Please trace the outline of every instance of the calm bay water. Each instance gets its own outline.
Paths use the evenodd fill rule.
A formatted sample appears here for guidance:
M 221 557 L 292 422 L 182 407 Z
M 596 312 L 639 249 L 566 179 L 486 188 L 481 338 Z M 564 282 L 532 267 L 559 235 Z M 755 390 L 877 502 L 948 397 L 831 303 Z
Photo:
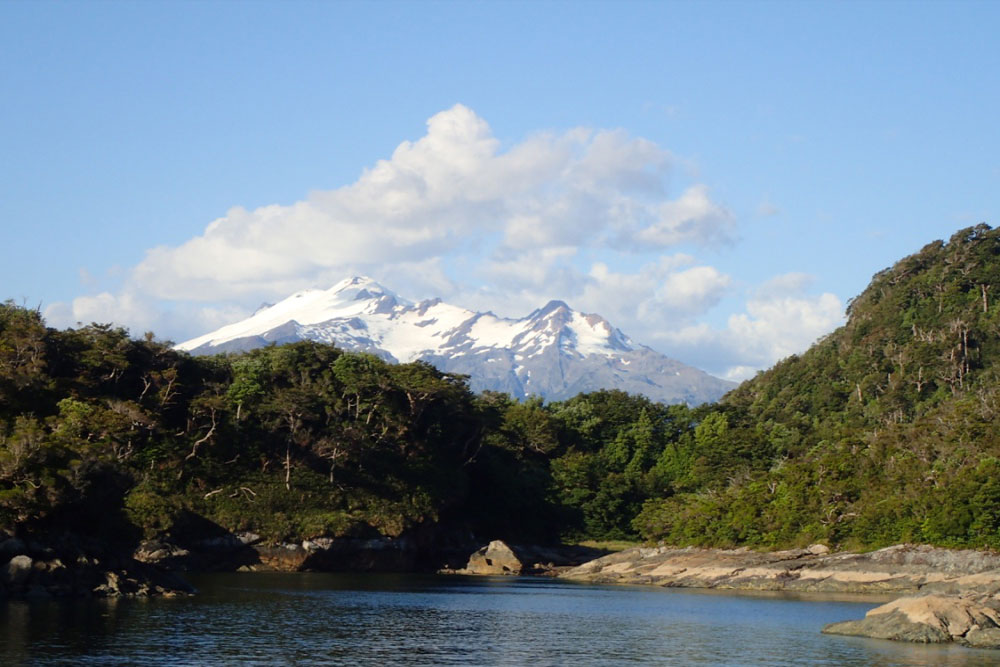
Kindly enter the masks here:
M 819 634 L 823 624 L 862 616 L 874 603 L 632 587 L 586 586 L 545 579 L 326 574 L 259 574 L 209 574 L 192 579 L 201 591 L 197 597 L 180 599 L 11 603 L 0 605 L 0 664 L 7 665 L 270 665 L 274 664 L 321 665 L 390 664 L 417 665 L 867 665 L 994 665 L 1000 663 L 1000 654 L 951 646 L 920 646 Z

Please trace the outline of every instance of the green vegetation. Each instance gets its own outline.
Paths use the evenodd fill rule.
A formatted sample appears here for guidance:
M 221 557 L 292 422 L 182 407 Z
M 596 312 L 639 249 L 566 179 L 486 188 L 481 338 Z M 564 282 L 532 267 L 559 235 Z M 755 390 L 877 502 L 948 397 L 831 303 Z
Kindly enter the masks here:
M 749 455 L 740 466 L 730 454 L 720 461 L 724 476 L 675 491 L 673 496 L 648 502 L 634 524 L 646 537 L 677 542 L 774 546 L 821 541 L 861 548 L 908 541 L 950 546 L 1000 547 L 1000 477 L 1000 430 L 997 420 L 1000 407 L 1000 307 L 995 298 L 1000 278 L 1000 231 L 981 225 L 959 231 L 947 243 L 935 242 L 874 277 L 869 287 L 848 306 L 848 322 L 800 356 L 791 357 L 734 390 L 712 412 L 729 416 L 745 432 L 738 445 Z
M 47 328 L 37 312 L 8 303 L 0 305 L 0 527 L 20 533 L 67 527 L 121 540 L 176 534 L 207 521 L 232 531 L 251 530 L 271 541 L 329 536 L 399 535 L 434 526 L 516 541 L 663 540 L 674 544 L 788 546 L 820 541 L 862 549 L 909 540 L 946 546 L 1000 547 L 1000 305 L 1000 232 L 981 224 L 933 244 L 878 275 L 849 308 L 847 324 L 809 349 L 746 382 L 714 406 L 666 406 L 616 391 L 594 392 L 556 403 L 520 402 L 493 392 L 473 396 L 462 376 L 445 374 L 424 363 L 396 365 L 312 342 L 265 348 L 242 355 L 193 358 L 153 339 L 131 340 L 126 331 L 102 324 L 62 331 Z

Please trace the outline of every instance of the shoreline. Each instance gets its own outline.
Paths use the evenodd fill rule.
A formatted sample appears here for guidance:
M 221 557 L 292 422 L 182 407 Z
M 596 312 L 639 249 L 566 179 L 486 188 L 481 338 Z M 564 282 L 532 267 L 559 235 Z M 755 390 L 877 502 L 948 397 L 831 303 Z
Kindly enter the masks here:
M 594 550 L 581 547 L 509 546 L 498 539 L 470 553 L 468 547 L 419 544 L 410 539 L 321 539 L 275 545 L 262 545 L 255 534 L 242 534 L 202 541 L 194 551 L 151 540 L 127 555 L 85 548 L 78 540 L 65 539 L 60 550 L 11 538 L 0 542 L 0 555 L 11 556 L 0 568 L 0 598 L 34 600 L 71 597 L 169 597 L 196 593 L 183 575 L 216 572 L 417 572 L 479 576 L 538 576 L 578 583 L 682 588 L 709 593 L 859 601 L 880 604 L 860 619 L 827 624 L 823 633 L 927 643 L 955 643 L 979 648 L 1000 649 L 1000 553 L 971 550 L 951 550 L 921 545 L 898 545 L 867 553 L 831 552 L 825 545 L 771 552 L 734 549 L 636 547 L 595 557 Z M 448 554 L 445 568 L 425 567 Z
M 898 595 L 935 592 L 939 594 L 990 593 L 1000 590 L 1000 554 L 970 550 L 951 550 L 923 545 L 903 544 L 869 552 L 830 552 L 826 546 L 816 545 L 803 549 L 763 552 L 747 549 L 719 549 L 692 547 L 639 547 L 607 555 L 560 573 L 560 577 L 577 581 L 606 584 L 631 584 L 670 587 L 799 592 Z
M 885 603 L 870 610 L 863 619 L 830 623 L 821 630 L 825 634 L 844 635 L 920 643 L 953 643 L 976 648 L 1000 649 L 1000 554 L 984 551 L 943 549 L 929 546 L 903 544 L 865 553 L 832 553 L 822 544 L 807 548 L 772 552 L 755 552 L 745 548 L 733 550 L 661 547 L 632 549 L 597 559 L 559 574 L 563 579 L 585 583 L 654 586 L 732 592 L 763 592 L 781 594 L 850 595 Z
M 319 539 L 265 546 L 252 534 L 239 534 L 203 541 L 189 550 L 166 542 L 146 541 L 128 555 L 104 552 L 99 559 L 66 558 L 66 553 L 13 539 L 0 541 L 0 557 L 8 555 L 4 566 L 8 595 L 12 588 L 30 589 L 26 584 L 40 572 L 59 568 L 65 576 L 82 565 L 105 571 L 132 569 L 137 579 L 155 577 L 164 590 L 181 589 L 176 575 L 217 571 L 437 572 L 474 575 L 513 574 L 551 577 L 584 583 L 649 586 L 733 591 L 856 596 L 877 601 L 917 594 L 960 595 L 1000 593 L 1000 553 L 970 550 L 952 550 L 922 545 L 897 545 L 870 552 L 831 552 L 823 545 L 771 552 L 693 547 L 634 547 L 601 555 L 601 550 L 577 545 L 552 547 L 513 545 L 513 552 L 501 541 L 475 551 L 474 542 L 435 549 L 405 537 L 370 539 Z M 160 575 L 172 580 L 167 587 Z

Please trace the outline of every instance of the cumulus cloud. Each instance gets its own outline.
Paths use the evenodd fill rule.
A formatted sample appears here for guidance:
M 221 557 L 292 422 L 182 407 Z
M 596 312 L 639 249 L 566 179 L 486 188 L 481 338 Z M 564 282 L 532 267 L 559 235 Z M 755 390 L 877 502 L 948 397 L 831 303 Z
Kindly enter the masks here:
M 809 274 L 801 272 L 790 272 L 783 274 L 774 276 L 768 280 L 755 290 L 755 297 L 762 298 L 784 296 L 800 294 L 815 282 L 815 277 Z
M 712 201 L 708 196 L 707 186 L 696 185 L 687 189 L 678 200 L 664 201 L 653 208 L 654 219 L 651 224 L 640 229 L 633 235 L 636 242 L 661 247 L 669 247 L 685 242 L 697 242 L 703 244 L 727 242 L 731 239 L 732 216 L 727 210 Z
M 688 253 L 731 244 L 736 240 L 735 217 L 700 183 L 685 183 L 673 191 L 668 185 L 676 157 L 655 143 L 620 130 L 575 129 L 534 134 L 504 150 L 483 117 L 458 104 L 429 118 L 425 136 L 401 143 L 390 156 L 363 170 L 354 182 L 332 190 L 315 192 L 292 205 L 270 205 L 251 210 L 235 206 L 182 245 L 152 247 L 138 264 L 120 278 L 123 286 L 117 293 L 106 291 L 51 306 L 48 317 L 57 326 L 109 321 L 183 340 L 245 317 L 263 301 L 274 301 L 306 287 L 328 287 L 348 275 L 368 274 L 413 300 L 436 295 L 467 307 L 519 317 L 552 298 L 562 298 L 579 310 L 601 313 L 639 342 L 650 343 L 704 368 L 738 377 L 803 347 L 838 321 L 843 307 L 834 295 L 807 296 L 808 277 L 798 273 L 779 276 L 749 295 L 743 312 L 731 315 L 724 329 L 711 329 L 700 320 L 734 293 L 733 277 Z
M 151 329 L 158 319 L 158 311 L 152 303 L 141 295 L 129 290 L 117 295 L 106 292 L 75 298 L 71 305 L 59 303 L 51 305 L 45 313 L 47 319 L 63 322 L 68 325 L 99 323 L 128 323 L 132 329 Z
M 815 297 L 797 296 L 769 296 L 752 298 L 747 302 L 747 312 L 729 316 L 728 333 L 740 342 L 739 348 L 746 358 L 761 361 L 763 366 L 804 350 L 818 338 L 828 333 L 843 320 L 844 309 L 840 299 L 830 292 Z
M 316 194 L 289 206 L 266 206 L 252 211 L 237 207 L 208 225 L 202 234 L 176 247 L 154 247 L 133 271 L 132 280 L 139 290 L 161 299 L 214 301 L 264 293 L 279 296 L 313 283 L 331 271 L 379 273 L 376 268 L 443 257 L 482 238 L 492 238 L 494 259 L 486 268 L 492 273 L 500 261 L 524 264 L 540 253 L 571 255 L 558 249 L 603 246 L 612 241 L 625 245 L 662 248 L 690 241 L 713 243 L 727 239 L 729 215 L 709 198 L 705 186 L 693 186 L 672 201 L 665 191 L 665 175 L 672 161 L 668 152 L 645 139 L 631 137 L 621 130 L 599 131 L 577 129 L 561 134 L 538 134 L 503 152 L 487 123 L 468 108 L 458 105 L 429 118 L 425 137 L 401 143 L 389 159 L 380 160 L 350 185 Z
M 701 366 L 731 380 L 743 380 L 787 357 L 804 351 L 819 338 L 827 334 L 844 321 L 844 304 L 833 293 L 809 294 L 805 290 L 813 281 L 812 277 L 802 273 L 788 273 L 773 278 L 751 292 L 746 302 L 744 312 L 730 314 L 724 328 L 714 329 L 703 322 L 663 331 L 657 336 L 662 344 L 697 359 Z
M 127 327 L 134 336 L 150 330 L 162 338 L 170 338 L 180 342 L 176 335 L 178 322 L 183 322 L 186 326 L 180 333 L 182 337 L 189 336 L 188 331 L 201 332 L 211 331 L 249 316 L 255 309 L 232 303 L 206 304 L 186 302 L 171 304 L 159 304 L 150 300 L 148 296 L 132 291 L 124 291 L 118 294 L 107 292 L 79 297 L 69 303 L 61 302 L 52 304 L 46 308 L 44 315 L 50 325 L 62 328 L 84 326 L 94 323 L 109 323 Z
M 710 266 L 691 266 L 695 260 L 689 255 L 680 253 L 673 255 L 666 255 L 644 265 L 634 272 L 615 272 L 602 262 L 594 263 L 582 283 L 583 288 L 579 295 L 580 307 L 600 313 L 616 322 L 630 325 L 630 333 L 643 339 L 649 330 L 667 326 L 676 327 L 709 310 L 716 305 L 731 285 L 731 278 Z

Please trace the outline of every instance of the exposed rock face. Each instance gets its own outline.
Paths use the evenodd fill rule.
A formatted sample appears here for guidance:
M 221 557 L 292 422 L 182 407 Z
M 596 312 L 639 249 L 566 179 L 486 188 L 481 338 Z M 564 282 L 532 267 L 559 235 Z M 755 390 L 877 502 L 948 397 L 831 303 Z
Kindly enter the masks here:
M 486 575 L 509 575 L 518 574 L 552 576 L 608 553 L 604 550 L 578 545 L 545 546 L 539 545 L 509 545 L 499 540 L 495 540 L 480 548 L 470 555 L 463 555 L 461 559 L 448 562 L 437 572 L 443 574 Z
M 168 596 L 194 592 L 187 583 L 173 575 L 107 549 L 96 548 L 73 536 L 59 535 L 47 544 L 13 538 L 0 541 L 0 597 L 44 599 L 54 597 L 135 597 L 159 595 Z
M 487 546 L 480 549 L 471 555 L 467 565 L 462 573 L 466 574 L 489 575 L 516 575 L 522 572 L 524 565 L 511 548 L 501 540 L 494 540 Z
M 182 546 L 167 539 L 143 541 L 132 555 L 136 560 L 170 571 L 199 571 L 203 572 L 236 570 L 243 566 L 261 563 L 260 555 L 251 546 L 261 539 L 254 533 L 233 533 L 223 532 L 221 534 L 184 540 Z
M 967 597 L 932 595 L 901 598 L 871 610 L 863 620 L 834 623 L 824 627 L 823 632 L 830 634 L 851 635 L 925 643 L 954 642 L 982 648 L 1000 648 L 1000 601 L 994 596 L 971 596 Z
M 363 571 L 396 572 L 430 571 L 438 567 L 442 552 L 456 551 L 462 554 L 463 565 L 472 546 L 461 537 L 433 531 L 427 534 L 415 534 L 395 538 L 383 536 L 368 539 L 345 537 L 338 538 L 320 537 L 292 542 L 263 544 L 260 536 L 253 533 L 224 533 L 210 536 L 186 537 L 180 545 L 166 539 L 144 541 L 134 553 L 136 560 L 172 571 Z M 457 540 L 461 546 L 451 546 L 451 540 Z
M 978 551 L 954 551 L 924 546 L 900 545 L 865 554 L 843 553 L 825 553 L 821 544 L 809 548 L 765 553 L 744 549 L 732 550 L 658 547 L 632 549 L 595 560 L 562 574 L 567 578 L 598 583 L 618 583 L 703 588 L 801 591 L 839 593 L 929 593 L 953 594 L 971 591 L 989 593 L 1000 589 L 1000 556 Z
M 407 538 L 380 537 L 371 539 L 347 538 L 316 538 L 298 543 L 281 544 L 273 547 L 259 546 L 253 547 L 259 558 L 259 563 L 243 568 L 251 570 L 310 571 L 357 571 L 402 572 L 419 569 L 419 562 L 422 555 L 414 541 Z

